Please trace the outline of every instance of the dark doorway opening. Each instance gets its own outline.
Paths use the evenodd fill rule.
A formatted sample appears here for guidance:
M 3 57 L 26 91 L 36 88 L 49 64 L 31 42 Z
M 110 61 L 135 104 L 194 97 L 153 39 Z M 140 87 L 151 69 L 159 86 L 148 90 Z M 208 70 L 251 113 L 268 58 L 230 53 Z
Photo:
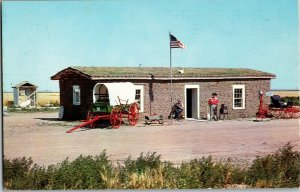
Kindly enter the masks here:
M 192 107 L 193 109 L 192 100 L 192 91 L 194 90 L 190 89 L 186 89 L 186 113 L 187 111 L 186 117 L 188 118 L 192 118 L 192 110 L 193 112 Z

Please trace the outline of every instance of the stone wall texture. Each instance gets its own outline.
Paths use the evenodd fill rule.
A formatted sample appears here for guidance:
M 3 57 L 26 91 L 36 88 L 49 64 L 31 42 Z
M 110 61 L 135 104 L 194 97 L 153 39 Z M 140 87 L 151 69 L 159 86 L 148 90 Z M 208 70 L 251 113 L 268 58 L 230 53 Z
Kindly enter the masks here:
M 205 118 L 209 110 L 207 102 L 213 92 L 217 93 L 221 104 L 223 103 L 227 105 L 229 114 L 229 118 L 241 118 L 254 117 L 259 108 L 259 91 L 267 92 L 270 91 L 270 79 L 246 79 L 236 80 L 230 79 L 228 80 L 173 80 L 172 87 L 172 100 L 174 104 L 179 98 L 183 100 L 183 104 L 185 107 L 185 85 L 199 85 L 199 98 L 198 107 L 200 110 L 200 118 Z M 64 105 L 65 112 L 64 119 L 85 119 L 86 115 L 92 104 L 93 100 L 93 88 L 96 83 L 123 82 L 131 82 L 137 85 L 144 85 L 144 114 L 140 115 L 142 119 L 145 115 L 154 114 L 152 113 L 161 114 L 166 118 L 169 115 L 171 106 L 170 81 L 162 80 L 133 80 L 129 79 L 125 80 L 97 80 L 99 81 L 86 80 L 74 77 L 70 78 L 61 79 L 59 83 L 60 85 L 60 102 L 63 107 Z M 233 109 L 233 85 L 245 85 L 245 109 Z M 79 85 L 81 92 L 81 104 L 77 106 L 72 104 L 73 97 L 72 89 L 73 85 Z M 264 103 L 268 104 L 270 99 L 264 95 Z

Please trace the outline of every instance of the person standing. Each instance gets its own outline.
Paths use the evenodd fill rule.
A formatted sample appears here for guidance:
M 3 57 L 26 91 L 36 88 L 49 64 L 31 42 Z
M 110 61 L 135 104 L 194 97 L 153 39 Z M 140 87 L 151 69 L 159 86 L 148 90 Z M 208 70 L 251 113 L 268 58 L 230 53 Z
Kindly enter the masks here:
M 215 119 L 213 120 L 218 120 L 217 113 L 217 106 L 219 101 L 217 97 L 217 94 L 215 93 L 213 93 L 211 98 L 208 101 L 208 102 L 210 109 L 210 120 Z

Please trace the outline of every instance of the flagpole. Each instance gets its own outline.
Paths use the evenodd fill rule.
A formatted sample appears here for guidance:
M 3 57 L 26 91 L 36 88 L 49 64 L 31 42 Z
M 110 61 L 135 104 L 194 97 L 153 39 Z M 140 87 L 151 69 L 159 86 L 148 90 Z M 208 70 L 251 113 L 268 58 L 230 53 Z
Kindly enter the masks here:
M 172 59 L 171 55 L 172 57 L 171 46 L 171 33 L 169 30 L 169 36 L 170 42 L 169 46 L 170 50 L 170 91 L 171 105 L 170 103 L 171 107 L 171 125 L 172 123 L 173 116 L 172 113 L 172 103 L 173 105 L 172 97 L 173 93 L 172 92 Z

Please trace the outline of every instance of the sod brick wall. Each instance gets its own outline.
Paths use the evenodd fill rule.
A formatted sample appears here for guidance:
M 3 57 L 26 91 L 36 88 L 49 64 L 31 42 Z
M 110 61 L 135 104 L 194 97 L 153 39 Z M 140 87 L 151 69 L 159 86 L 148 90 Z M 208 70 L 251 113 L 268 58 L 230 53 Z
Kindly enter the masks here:
M 259 107 L 259 90 L 265 92 L 270 91 L 270 79 L 243 79 L 239 80 L 173 80 L 172 91 L 173 89 L 173 104 L 181 97 L 184 107 L 186 102 L 184 99 L 185 97 L 185 85 L 199 85 L 199 99 L 198 106 L 200 110 L 200 118 L 204 118 L 209 111 L 207 102 L 213 92 L 217 92 L 220 103 L 219 104 L 223 103 L 228 106 L 229 118 L 241 118 L 254 117 Z M 93 89 L 96 83 L 123 82 L 131 82 L 137 85 L 144 85 L 144 114 L 141 114 L 140 118 L 144 120 L 144 115 L 152 114 L 155 113 L 164 115 L 165 119 L 169 114 L 171 105 L 170 88 L 170 82 L 162 80 L 129 80 L 131 79 L 123 80 L 101 80 L 95 81 L 89 80 L 85 80 L 81 78 L 71 77 L 60 79 L 60 103 L 65 109 L 64 119 L 85 119 L 87 112 L 92 104 L 93 100 Z M 245 109 L 233 109 L 233 90 L 232 85 L 245 85 Z M 73 105 L 73 85 L 79 85 L 81 92 L 81 103 L 79 106 Z M 264 96 L 264 102 L 269 104 L 269 98 Z

